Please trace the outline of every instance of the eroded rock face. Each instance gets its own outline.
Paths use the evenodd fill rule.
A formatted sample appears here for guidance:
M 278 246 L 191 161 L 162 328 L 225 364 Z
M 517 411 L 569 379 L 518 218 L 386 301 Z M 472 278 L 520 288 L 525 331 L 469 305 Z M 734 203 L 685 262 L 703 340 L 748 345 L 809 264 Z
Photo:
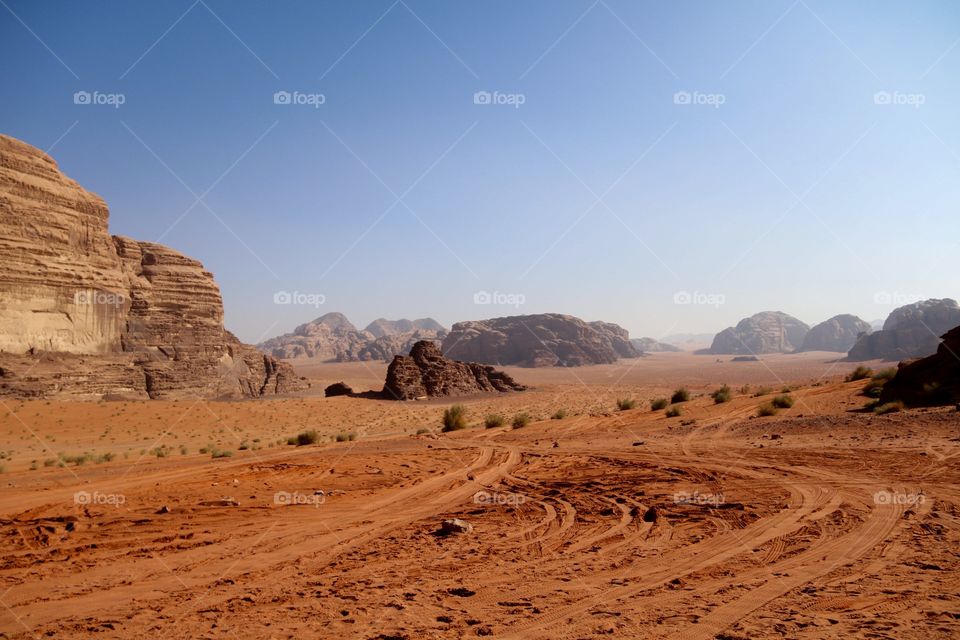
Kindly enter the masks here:
M 420 341 L 413 346 L 409 356 L 396 355 L 388 368 L 383 394 L 386 398 L 409 400 L 424 397 L 445 397 L 497 392 L 520 391 L 526 388 L 515 381 L 511 376 L 488 365 L 450 360 L 444 357 L 435 343 L 430 341 Z
M 860 361 L 873 359 L 898 360 L 930 356 L 936 352 L 940 343 L 940 336 L 960 324 L 960 307 L 954 299 L 931 299 L 900 307 L 890 314 L 885 322 L 882 330 L 860 338 L 849 351 L 847 360 Z
M 823 351 L 846 352 L 856 343 L 859 338 L 871 332 L 872 328 L 870 324 L 856 316 L 842 313 L 812 327 L 805 337 L 798 351 Z
M 156 398 L 179 397 L 242 397 L 294 391 L 306 387 L 292 369 L 242 343 L 224 329 L 222 299 L 213 277 L 200 263 L 165 246 L 107 234 L 108 209 L 102 200 L 62 174 L 53 160 L 35 148 L 12 138 L 0 135 L 0 308 L 0 364 L 7 373 L 0 382 L 0 394 L 13 395 L 127 396 Z
M 409 334 L 419 331 L 437 334 L 446 332 L 445 328 L 436 321 L 431 318 L 424 318 L 412 320 L 403 319 L 397 320 L 388 320 L 383 318 L 379 318 L 368 325 L 364 330 L 377 338 L 402 334 Z
M 960 403 L 960 325 L 946 333 L 935 354 L 921 359 L 899 364 L 896 376 L 884 385 L 880 399 L 881 403 L 899 400 L 910 406 L 933 406 Z
M 802 343 L 809 329 L 808 325 L 786 313 L 775 311 L 766 311 L 741 320 L 736 326 L 728 328 L 716 335 L 710 348 L 704 353 L 717 354 L 744 354 L 789 353 L 795 351 Z
M 447 357 L 482 363 L 530 367 L 571 366 L 614 363 L 621 357 L 636 357 L 640 355 L 630 342 L 627 331 L 616 325 L 602 322 L 588 323 L 573 316 L 558 314 L 541 314 L 498 318 L 487 320 L 456 323 L 443 342 L 442 350 Z

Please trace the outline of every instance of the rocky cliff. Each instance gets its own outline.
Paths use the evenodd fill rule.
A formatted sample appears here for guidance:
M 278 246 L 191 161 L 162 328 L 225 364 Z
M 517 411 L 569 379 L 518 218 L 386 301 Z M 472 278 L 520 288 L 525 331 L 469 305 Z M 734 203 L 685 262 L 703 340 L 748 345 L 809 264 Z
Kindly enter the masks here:
M 880 331 L 861 337 L 850 350 L 847 359 L 851 361 L 860 361 L 873 359 L 898 360 L 930 356 L 936 352 L 940 343 L 940 336 L 960 324 L 960 307 L 954 299 L 930 299 L 897 308 L 889 315 Z
M 808 325 L 786 313 L 775 311 L 765 311 L 741 320 L 736 326 L 728 328 L 716 335 L 710 348 L 704 353 L 717 354 L 725 354 L 754 355 L 768 353 L 789 353 L 795 351 L 802 343 L 809 329 Z
M 424 397 L 445 397 L 497 392 L 520 391 L 526 389 L 510 376 L 488 365 L 450 360 L 444 357 L 435 343 L 430 341 L 420 341 L 413 346 L 409 356 L 397 355 L 389 365 L 383 392 L 384 397 L 401 400 L 409 400 Z
M 0 395 L 93 395 L 121 394 L 133 397 L 242 397 L 294 391 L 306 387 L 292 369 L 242 343 L 224 329 L 221 295 L 212 276 L 200 263 L 165 246 L 108 235 L 108 208 L 102 199 L 62 174 L 52 159 L 34 147 L 10 137 L 0 136 L 0 307 Z
M 561 366 L 576 366 L 613 363 L 622 357 L 636 357 L 640 355 L 630 342 L 628 332 L 617 325 L 601 322 L 587 323 L 573 316 L 558 314 L 540 314 L 498 318 L 487 320 L 456 323 L 443 341 L 442 350 L 447 357 L 480 363 L 532 367 Z
M 840 314 L 814 326 L 806 335 L 798 351 L 823 351 L 846 352 L 855 344 L 860 337 L 871 332 L 872 328 L 870 324 L 856 316 L 848 314 Z
M 881 403 L 899 400 L 910 406 L 930 406 L 960 403 L 960 325 L 943 335 L 943 341 L 939 346 L 936 353 L 925 358 L 899 364 L 897 375 L 884 385 L 880 399 Z
M 415 332 L 433 333 L 434 334 L 445 333 L 445 328 L 436 321 L 431 318 L 424 318 L 412 320 L 403 319 L 397 320 L 390 320 L 383 318 L 379 318 L 368 325 L 364 330 L 368 333 L 372 334 L 375 338 L 379 338 L 404 334 L 411 334 Z

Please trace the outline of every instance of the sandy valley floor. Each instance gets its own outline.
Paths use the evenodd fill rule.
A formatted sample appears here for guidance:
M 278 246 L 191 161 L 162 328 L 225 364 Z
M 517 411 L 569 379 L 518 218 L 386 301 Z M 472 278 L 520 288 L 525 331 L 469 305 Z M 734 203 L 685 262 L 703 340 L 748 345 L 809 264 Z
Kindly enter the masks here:
M 531 392 L 465 401 L 473 429 L 439 434 L 439 415 L 451 402 L 403 403 L 317 396 L 246 402 L 8 402 L 0 408 L 0 487 L 0 637 L 453 638 L 487 636 L 502 638 L 960 638 L 960 415 L 951 408 L 876 415 L 862 411 L 861 383 L 841 381 L 852 366 L 824 354 L 779 356 L 748 364 L 686 354 L 659 354 L 632 362 L 571 370 L 510 370 Z M 382 385 L 384 364 L 302 366 L 317 390 L 341 378 L 361 391 Z M 678 418 L 651 411 L 649 401 L 684 384 L 694 395 Z M 796 403 L 774 417 L 755 417 L 757 405 L 789 385 Z M 525 412 L 536 420 L 523 429 L 481 427 L 485 414 Z M 467 535 L 437 536 L 439 523 L 454 516 L 474 525 Z M 285 439 L 309 428 L 322 434 L 320 444 L 294 447 Z M 733 401 L 716 406 L 707 394 L 726 381 L 736 391 Z M 637 409 L 616 411 L 617 398 L 638 399 Z M 549 419 L 560 408 L 568 417 Z

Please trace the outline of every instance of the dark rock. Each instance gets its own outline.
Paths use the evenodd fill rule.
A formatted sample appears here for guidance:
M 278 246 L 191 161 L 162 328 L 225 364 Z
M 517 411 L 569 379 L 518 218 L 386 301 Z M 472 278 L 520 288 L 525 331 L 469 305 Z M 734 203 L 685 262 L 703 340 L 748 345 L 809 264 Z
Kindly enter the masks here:
M 908 406 L 938 406 L 954 404 L 960 401 L 960 325 L 946 333 L 935 354 L 922 359 L 900 363 L 896 376 L 884 385 L 879 400 L 881 404 L 900 400 Z
M 515 381 L 506 373 L 495 370 L 492 366 L 445 359 L 436 344 L 430 341 L 422 341 L 415 344 L 409 356 L 395 356 L 388 368 L 383 395 L 389 398 L 407 400 L 423 397 L 444 397 L 496 392 L 521 391 L 527 388 Z
M 343 382 L 338 382 L 330 385 L 325 388 L 325 396 L 328 397 L 342 396 L 347 395 L 345 396 L 353 395 L 353 389 Z
M 473 526 L 465 521 L 458 519 L 449 519 L 442 522 L 440 530 L 442 534 L 463 534 L 473 532 Z
M 940 342 L 939 337 L 960 323 L 960 307 L 954 299 L 931 299 L 896 308 L 886 320 L 882 330 L 860 338 L 848 353 L 847 361 L 860 361 L 873 359 L 900 360 L 930 356 L 936 352 Z
M 766 311 L 741 320 L 736 327 L 730 327 L 716 335 L 710 348 L 699 353 L 716 354 L 746 354 L 787 353 L 795 351 L 802 343 L 809 329 L 808 325 L 790 315 L 777 311 Z

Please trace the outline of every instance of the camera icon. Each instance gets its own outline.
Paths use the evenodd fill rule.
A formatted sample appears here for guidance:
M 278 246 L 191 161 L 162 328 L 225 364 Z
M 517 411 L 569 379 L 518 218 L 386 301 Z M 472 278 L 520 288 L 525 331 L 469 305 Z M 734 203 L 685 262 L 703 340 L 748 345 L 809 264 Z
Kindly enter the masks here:
M 90 92 L 84 91 L 78 91 L 73 94 L 73 100 L 74 104 L 83 105 L 91 104 L 92 97 Z
M 692 300 L 691 294 L 687 291 L 679 291 L 673 294 L 673 298 L 674 304 L 678 304 L 687 305 L 691 304 Z
M 479 91 L 474 93 L 473 98 L 474 104 L 481 105 L 487 105 L 492 103 L 492 96 L 490 92 L 486 91 Z
M 485 291 L 477 291 L 473 296 L 474 304 L 481 305 L 487 305 L 491 304 L 492 300 L 492 296 L 489 292 Z
M 288 492 L 283 491 L 279 491 L 274 494 L 274 503 L 278 505 L 288 505 L 292 503 L 292 494 Z
M 79 305 L 85 305 L 92 304 L 93 300 L 89 292 L 85 291 L 76 291 L 74 297 L 74 304 Z
M 873 299 L 875 304 L 882 305 L 888 305 L 892 304 L 892 295 L 888 292 L 883 291 L 875 293 Z
M 282 105 L 291 104 L 292 97 L 290 92 L 284 91 L 278 91 L 273 94 L 273 100 L 274 104 Z
M 674 104 L 681 105 L 687 105 L 691 104 L 692 98 L 691 94 L 686 91 L 678 91 L 673 96 L 673 100 Z
M 292 303 L 292 293 L 285 291 L 279 291 L 274 294 L 273 299 L 274 304 L 288 305 Z
M 85 491 L 74 492 L 74 503 L 77 505 L 90 505 L 92 501 L 90 493 Z
M 873 497 L 874 503 L 878 505 L 891 504 L 893 503 L 893 498 L 892 494 L 886 491 L 881 490 L 875 493 Z
M 890 92 L 886 91 L 879 91 L 874 94 L 873 98 L 874 104 L 879 105 L 889 105 L 892 101 L 892 97 Z

